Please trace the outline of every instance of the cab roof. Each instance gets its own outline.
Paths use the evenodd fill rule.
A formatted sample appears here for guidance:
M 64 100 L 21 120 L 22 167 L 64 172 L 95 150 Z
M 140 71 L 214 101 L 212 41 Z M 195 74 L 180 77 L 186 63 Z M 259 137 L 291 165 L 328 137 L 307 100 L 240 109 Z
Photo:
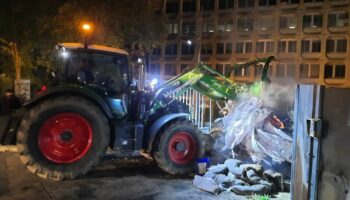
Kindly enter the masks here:
M 116 53 L 121 54 L 128 55 L 128 52 L 122 49 L 110 47 L 98 45 L 90 45 L 89 44 L 88 49 L 101 51 L 108 52 Z M 80 43 L 61 43 L 59 45 L 67 49 L 82 49 L 84 48 L 84 44 Z

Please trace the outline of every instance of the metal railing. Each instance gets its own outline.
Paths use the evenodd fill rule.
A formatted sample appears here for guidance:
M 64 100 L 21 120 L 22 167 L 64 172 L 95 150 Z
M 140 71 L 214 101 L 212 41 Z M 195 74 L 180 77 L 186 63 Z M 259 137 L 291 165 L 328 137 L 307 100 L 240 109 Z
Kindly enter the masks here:
M 190 111 L 190 115 L 189 119 L 194 122 L 194 124 L 198 126 L 199 129 L 206 133 L 209 133 L 211 129 L 212 125 L 213 111 L 212 104 L 212 100 L 204 95 L 192 89 L 189 89 L 182 94 L 183 95 L 178 96 L 176 91 L 169 96 L 180 101 L 189 106 Z

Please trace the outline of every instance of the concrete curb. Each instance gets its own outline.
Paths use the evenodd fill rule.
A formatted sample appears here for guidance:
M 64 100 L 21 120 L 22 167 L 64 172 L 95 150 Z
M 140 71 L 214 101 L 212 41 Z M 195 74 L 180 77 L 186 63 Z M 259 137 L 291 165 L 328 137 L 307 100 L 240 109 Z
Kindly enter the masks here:
M 0 153 L 3 152 L 17 152 L 18 151 L 16 146 L 14 145 L 0 145 Z

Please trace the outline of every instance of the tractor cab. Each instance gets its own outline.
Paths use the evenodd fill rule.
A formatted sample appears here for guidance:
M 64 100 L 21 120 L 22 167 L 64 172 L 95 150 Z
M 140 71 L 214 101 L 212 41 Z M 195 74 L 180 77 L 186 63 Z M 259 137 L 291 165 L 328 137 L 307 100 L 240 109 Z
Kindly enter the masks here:
M 81 43 L 64 43 L 57 45 L 56 69 L 57 77 L 58 82 L 80 83 L 102 89 L 112 95 L 121 94 L 128 88 L 129 84 L 128 54 L 125 50 L 97 45 L 89 45 L 87 49 Z

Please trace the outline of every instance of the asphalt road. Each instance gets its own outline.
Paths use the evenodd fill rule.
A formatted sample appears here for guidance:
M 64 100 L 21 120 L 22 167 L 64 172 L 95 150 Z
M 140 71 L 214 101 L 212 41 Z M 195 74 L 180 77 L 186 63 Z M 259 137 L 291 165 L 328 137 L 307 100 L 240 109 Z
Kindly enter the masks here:
M 244 197 L 235 195 L 234 193 L 224 192 L 217 196 L 203 192 L 193 187 L 191 177 L 173 177 L 162 172 L 153 162 L 142 160 L 104 160 L 99 167 L 79 179 L 60 182 L 54 182 L 41 179 L 28 172 L 20 162 L 16 153 L 0 153 L 0 200 L 18 200 L 27 199 L 45 200 L 76 199 L 131 200 L 159 200 L 168 199 L 185 200 L 189 199 L 202 200 L 236 200 L 247 199 Z M 280 194 L 278 199 L 289 199 L 289 194 Z

